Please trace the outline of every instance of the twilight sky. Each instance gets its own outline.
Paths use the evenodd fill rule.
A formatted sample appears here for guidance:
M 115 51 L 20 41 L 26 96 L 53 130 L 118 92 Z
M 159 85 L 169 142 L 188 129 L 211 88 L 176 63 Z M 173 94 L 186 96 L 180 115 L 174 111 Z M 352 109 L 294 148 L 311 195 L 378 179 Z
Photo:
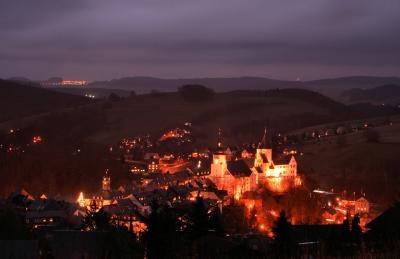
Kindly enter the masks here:
M 400 76 L 400 1 L 345 0 L 325 1 L 281 1 L 211 0 L 191 1 L 157 0 L 135 1 L 84 1 L 80 0 L 58 1 L 51 0 L 23 1 L 11 1 L 1 0 L 0 5 L 0 78 L 21 76 L 36 80 L 57 76 L 77 80 L 103 80 L 131 76 L 149 76 L 163 78 L 190 78 L 256 76 L 274 79 L 295 80 L 298 76 L 302 80 L 308 80 L 356 75 L 377 76 Z

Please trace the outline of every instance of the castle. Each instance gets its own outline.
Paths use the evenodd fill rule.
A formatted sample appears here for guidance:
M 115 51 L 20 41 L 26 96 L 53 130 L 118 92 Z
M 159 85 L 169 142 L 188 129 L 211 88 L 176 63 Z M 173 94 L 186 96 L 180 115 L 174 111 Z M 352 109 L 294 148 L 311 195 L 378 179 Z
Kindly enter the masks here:
M 264 135 L 262 140 L 258 146 L 254 158 L 239 159 L 232 161 L 228 161 L 218 137 L 218 147 L 213 156 L 213 160 L 211 166 L 209 178 L 214 182 L 219 189 L 227 190 L 230 196 L 232 196 L 236 199 L 240 198 L 244 192 L 257 190 L 258 184 L 263 184 L 270 190 L 278 193 L 287 191 L 291 187 L 301 185 L 301 181 L 299 176 L 297 176 L 297 162 L 293 156 L 283 155 L 279 155 L 273 158 L 271 145 L 267 142 L 267 134 L 265 129 Z

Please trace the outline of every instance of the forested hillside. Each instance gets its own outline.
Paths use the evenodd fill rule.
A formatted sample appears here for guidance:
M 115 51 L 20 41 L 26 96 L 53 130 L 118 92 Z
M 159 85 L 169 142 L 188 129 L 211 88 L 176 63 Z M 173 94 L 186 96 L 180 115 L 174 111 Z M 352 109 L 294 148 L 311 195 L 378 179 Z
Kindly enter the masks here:
M 28 85 L 4 80 L 0 79 L 0 122 L 18 119 L 33 115 L 47 112 L 61 109 L 74 107 L 88 104 L 96 102 L 97 100 L 92 99 L 81 96 L 66 94 Z

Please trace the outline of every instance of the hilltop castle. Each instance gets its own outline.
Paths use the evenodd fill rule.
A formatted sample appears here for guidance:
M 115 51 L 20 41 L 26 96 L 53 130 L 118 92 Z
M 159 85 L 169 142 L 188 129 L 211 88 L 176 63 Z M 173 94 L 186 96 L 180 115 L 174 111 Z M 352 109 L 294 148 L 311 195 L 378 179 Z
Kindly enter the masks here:
M 232 196 L 236 199 L 240 198 L 245 191 L 256 191 L 259 183 L 263 184 L 270 190 L 274 192 L 283 192 L 292 187 L 301 185 L 301 181 L 297 174 L 297 162 L 293 156 L 283 155 L 276 156 L 273 158 L 271 145 L 267 141 L 266 128 L 262 140 L 258 146 L 254 158 L 239 159 L 232 161 L 228 161 L 218 137 L 218 147 L 213 156 L 213 160 L 211 166 L 209 178 L 217 185 L 218 189 L 225 189 Z

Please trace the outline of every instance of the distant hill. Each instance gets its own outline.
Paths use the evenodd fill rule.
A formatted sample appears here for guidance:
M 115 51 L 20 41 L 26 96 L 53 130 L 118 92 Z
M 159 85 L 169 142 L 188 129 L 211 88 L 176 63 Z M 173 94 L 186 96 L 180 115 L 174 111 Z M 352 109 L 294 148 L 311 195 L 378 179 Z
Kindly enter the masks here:
M 7 81 L 10 81 L 18 83 L 25 85 L 27 85 L 41 88 L 43 86 L 40 83 L 32 81 L 30 79 L 23 77 L 10 77 L 12 78 L 8 78 Z
M 350 101 L 354 102 L 365 101 L 365 100 L 385 103 L 389 102 L 394 103 L 400 102 L 400 83 L 399 85 L 391 84 L 387 84 L 389 85 L 384 85 L 376 87 L 370 89 L 360 90 L 353 90 L 352 92 L 348 92 Z M 346 91 L 345 93 L 342 94 L 346 94 Z
M 385 84 L 389 84 L 388 81 L 392 84 L 400 84 L 400 78 L 398 77 L 381 77 L 361 76 L 354 76 L 350 77 L 344 77 L 332 79 L 323 79 L 319 80 L 307 81 L 307 85 L 325 85 L 346 84 L 352 84 L 376 86 Z
M 352 77 L 345 77 L 333 79 L 325 79 L 309 81 L 292 81 L 276 80 L 258 77 L 217 78 L 178 79 L 164 79 L 149 77 L 127 77 L 119 79 L 114 79 L 110 81 L 98 81 L 87 84 L 87 87 L 108 88 L 112 88 L 128 90 L 134 90 L 140 94 L 147 93 L 154 89 L 165 92 L 175 92 L 178 87 L 187 84 L 198 84 L 203 85 L 209 88 L 213 88 L 217 92 L 224 92 L 236 90 L 266 90 L 280 88 L 280 89 L 289 88 L 301 88 L 310 90 L 321 93 L 341 102 L 341 92 L 354 88 L 367 89 L 387 84 L 400 84 L 400 77 L 380 77 L 354 76 Z
M 262 91 L 246 91 L 242 90 L 229 92 L 226 94 L 230 95 L 243 96 L 261 96 L 272 97 L 291 98 L 303 101 L 317 106 L 323 109 L 327 109 L 330 113 L 343 119 L 360 118 L 365 116 L 365 115 L 352 108 L 333 100 L 330 98 L 320 93 L 308 90 L 295 88 L 289 88 L 287 89 L 274 89 Z
M 47 90 L 43 88 L 35 87 L 30 85 L 13 82 L 0 79 L 0 122 L 16 119 L 18 119 L 33 115 L 56 110 L 72 107 L 84 105 L 96 102 L 98 100 L 91 99 L 84 97 Z
M 217 92 L 223 92 L 243 89 L 254 90 L 261 89 L 284 88 L 300 88 L 304 86 L 303 82 L 275 80 L 258 77 L 219 78 L 208 78 L 186 79 L 162 79 L 150 77 L 125 77 L 127 78 L 115 79 L 108 81 L 97 81 L 88 84 L 88 87 L 93 87 L 114 88 L 134 90 L 139 93 L 149 93 L 153 89 L 166 92 L 173 92 L 177 91 L 177 88 L 183 85 L 192 84 L 198 84 L 203 85 L 209 88 L 213 88 Z

